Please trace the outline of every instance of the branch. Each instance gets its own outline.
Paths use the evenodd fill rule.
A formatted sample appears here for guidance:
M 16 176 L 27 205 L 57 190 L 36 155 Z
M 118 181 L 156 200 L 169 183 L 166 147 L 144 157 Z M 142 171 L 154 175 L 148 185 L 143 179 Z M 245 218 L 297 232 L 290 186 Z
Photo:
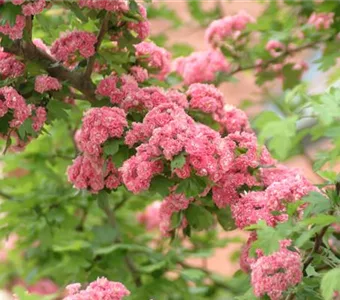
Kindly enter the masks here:
M 291 50 L 287 50 L 280 55 L 276 57 L 266 61 L 261 64 L 261 67 L 267 68 L 270 65 L 277 62 L 286 57 L 307 49 L 311 48 L 315 46 L 328 40 L 329 39 L 325 40 L 321 40 L 308 43 L 304 45 Z M 243 67 L 239 65 L 236 69 L 230 72 L 229 75 L 233 75 L 239 72 L 254 69 L 259 66 L 257 64 L 254 64 L 246 66 Z
M 107 12 L 102 22 L 100 30 L 97 37 L 97 41 L 95 45 L 95 53 L 97 53 L 103 40 L 105 35 L 108 30 L 108 26 L 111 15 L 111 13 L 109 12 Z M 95 61 L 95 54 L 89 58 L 88 62 L 87 67 L 84 74 L 85 78 L 90 78 L 92 73 Z
M 23 57 L 27 61 L 33 61 L 37 63 L 44 69 L 48 72 L 49 75 L 58 79 L 61 81 L 65 81 L 69 82 L 71 86 L 80 91 L 86 98 L 90 102 L 96 102 L 95 91 L 95 86 L 90 78 L 84 78 L 83 74 L 79 72 L 75 71 L 71 71 L 62 66 L 46 53 L 37 48 L 33 43 L 29 42 L 21 41 L 17 41 L 10 47 L 5 47 L 5 52 L 11 53 Z
M 319 252 L 322 244 L 322 240 L 330 225 L 327 225 L 321 229 L 320 233 L 317 233 L 315 239 L 313 248 L 304 262 L 303 267 L 303 272 L 305 272 L 307 268 L 313 260 L 314 258 L 313 256 L 314 254 Z M 294 299 L 295 295 L 295 293 L 293 292 L 289 294 L 288 294 L 285 300 L 290 300 Z
M 114 242 L 117 243 L 122 243 L 122 240 L 120 234 L 118 230 L 118 226 L 115 215 L 114 215 L 113 211 L 110 207 L 106 201 L 103 201 L 105 202 L 98 206 L 104 211 L 108 219 L 110 225 L 117 231 L 117 235 Z M 134 282 L 137 287 L 140 287 L 142 284 L 141 278 L 137 269 L 134 263 L 131 258 L 127 255 L 125 255 L 124 259 L 127 266 L 133 278 Z
M 12 196 L 4 192 L 0 191 L 0 197 L 3 198 L 4 198 L 8 200 L 12 200 L 14 198 Z
M 321 229 L 320 233 L 317 233 L 316 236 L 313 248 L 306 259 L 304 263 L 303 270 L 304 271 L 306 270 L 308 266 L 313 260 L 313 254 L 318 253 L 322 244 L 322 240 L 330 225 L 327 225 Z

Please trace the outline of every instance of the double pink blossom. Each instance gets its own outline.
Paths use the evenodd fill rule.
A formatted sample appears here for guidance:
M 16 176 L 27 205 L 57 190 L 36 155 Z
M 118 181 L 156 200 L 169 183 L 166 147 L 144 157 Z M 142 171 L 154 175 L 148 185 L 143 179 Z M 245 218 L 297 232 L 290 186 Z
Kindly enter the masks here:
M 174 61 L 174 69 L 183 79 L 184 84 L 189 85 L 193 83 L 197 83 L 212 82 L 214 81 L 218 72 L 227 72 L 230 70 L 230 66 L 223 54 L 218 50 L 207 50 L 209 51 L 195 52 L 190 55 L 186 57 L 182 57 L 178 58 Z
M 35 91 L 40 92 L 38 93 L 43 93 L 47 91 L 56 90 L 60 90 L 62 87 L 58 79 L 55 78 L 47 75 L 40 75 L 36 77 L 35 82 Z
M 107 300 L 121 300 L 131 294 L 127 289 L 122 283 L 110 281 L 103 277 L 96 280 L 90 283 L 85 289 L 81 290 L 81 284 L 77 283 L 71 284 L 66 287 L 66 290 L 68 294 L 63 300 L 92 300 L 96 299 Z
M 319 13 L 313 12 L 313 13 L 309 18 L 307 23 L 313 26 L 318 30 L 327 29 L 329 29 L 332 24 L 333 24 L 334 20 L 334 14 L 333 12 L 327 13 Z
M 2 79 L 11 78 L 16 78 L 22 75 L 23 75 L 25 69 L 25 65 L 20 61 L 16 59 L 15 55 L 13 55 L 9 53 L 3 52 L 0 49 L 0 76 Z

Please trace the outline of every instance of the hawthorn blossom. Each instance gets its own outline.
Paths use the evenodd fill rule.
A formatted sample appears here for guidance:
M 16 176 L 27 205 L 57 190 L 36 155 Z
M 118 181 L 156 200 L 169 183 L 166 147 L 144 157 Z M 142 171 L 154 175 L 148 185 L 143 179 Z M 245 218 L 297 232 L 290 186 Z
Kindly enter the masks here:
M 242 246 L 240 257 L 240 269 L 246 273 L 250 273 L 251 269 L 251 264 L 253 264 L 256 260 L 256 258 L 251 257 L 249 252 L 253 242 L 257 240 L 257 235 L 255 231 L 251 232 L 245 245 Z
M 94 281 L 89 284 L 86 289 L 80 290 L 81 286 L 78 282 L 67 286 L 66 290 L 68 294 L 63 300 L 91 300 L 98 299 L 105 300 L 121 300 L 131 294 L 122 283 L 110 281 L 104 277 L 101 277 Z
M 130 71 L 132 75 L 138 83 L 139 82 L 143 82 L 148 79 L 149 76 L 148 73 L 147 69 L 144 68 L 140 66 L 133 66 L 130 70 Z
M 284 292 L 290 287 L 297 285 L 301 281 L 303 276 L 302 271 L 302 266 L 301 255 L 297 250 L 293 251 L 287 249 L 287 247 L 291 245 L 291 240 L 284 240 L 280 242 L 280 250 L 268 256 L 263 256 L 259 258 L 255 262 L 251 264 L 251 282 L 254 290 L 254 294 L 258 297 L 264 296 L 266 293 L 270 298 L 272 300 L 279 300 Z
M 161 220 L 160 216 L 160 212 L 161 202 L 159 201 L 154 201 L 154 202 L 147 206 L 143 212 L 137 214 L 137 218 L 139 223 L 145 225 L 146 229 L 148 230 L 152 230 L 159 227 Z
M 167 50 L 163 48 L 158 46 L 152 42 L 145 42 L 145 41 L 135 45 L 136 51 L 136 55 L 137 59 L 147 62 L 149 67 L 152 68 L 157 69 L 157 74 L 154 76 L 161 80 L 165 78 L 165 77 L 171 70 L 171 54 Z
M 17 14 L 15 23 L 12 27 L 7 21 L 4 25 L 0 25 L 0 33 L 2 33 L 8 36 L 9 36 L 10 39 L 14 40 L 21 39 L 23 36 L 23 31 L 25 27 L 26 22 L 25 21 L 25 17 L 21 15 L 18 15 Z
M 245 29 L 247 24 L 255 21 L 255 19 L 247 13 L 242 11 L 237 14 L 233 16 L 228 16 L 221 19 L 216 20 L 211 23 L 206 30 L 205 35 L 205 40 L 210 44 L 214 46 L 219 43 L 226 38 L 230 38 L 237 39 L 241 32 Z
M 266 45 L 265 49 L 270 53 L 272 57 L 277 57 L 281 55 L 286 48 L 284 44 L 278 41 L 274 40 L 270 40 Z
M 51 52 L 57 60 L 62 61 L 66 61 L 74 54 L 78 53 L 85 58 L 90 57 L 95 54 L 95 44 L 97 40 L 96 36 L 92 33 L 84 31 L 72 31 L 74 32 L 63 33 L 60 38 L 56 40 L 53 44 L 51 48 Z
M 45 7 L 46 3 L 46 0 L 37 0 L 32 3 L 28 3 L 22 6 L 22 11 L 23 15 L 28 16 L 35 15 L 41 13 Z
M 114 0 L 116 1 L 108 0 L 79 0 L 79 6 L 82 7 L 87 7 L 93 9 L 103 9 L 108 11 L 117 12 L 126 12 L 129 10 L 128 1 L 126 0 Z
M 45 108 L 40 106 L 34 109 L 34 113 L 32 117 L 33 125 L 32 123 L 32 128 L 37 132 L 41 129 L 46 121 L 47 117 L 47 113 Z
M 23 75 L 25 69 L 25 65 L 20 61 L 16 59 L 15 55 L 9 54 L 11 53 L 2 52 L 0 48 L 0 77 L 2 77 L 2 79 L 11 78 L 16 78 L 22 75 Z
M 218 72 L 227 72 L 230 70 L 230 66 L 223 54 L 218 50 L 209 50 L 207 51 L 195 52 L 190 55 L 186 57 L 181 57 L 177 58 L 174 62 L 174 69 L 183 79 L 184 84 L 189 85 L 193 83 L 213 82 Z
M 6 239 L 1 241 L 0 250 L 0 262 L 4 263 L 5 262 L 6 262 L 8 258 L 8 253 L 9 255 L 10 251 L 14 249 L 19 237 L 16 233 L 11 233 Z
M 127 26 L 129 29 L 135 31 L 138 35 L 139 39 L 143 40 L 145 39 L 149 36 L 150 30 L 150 23 L 147 19 L 147 12 L 144 6 L 143 6 L 139 4 L 138 6 L 139 8 L 139 12 L 143 19 L 142 21 L 136 23 L 132 22 L 129 22 Z
M 36 91 L 42 94 L 43 93 L 47 91 L 56 90 L 60 90 L 62 87 L 58 79 L 55 78 L 47 75 L 40 75 L 36 77 L 35 82 L 35 91 Z
M 334 20 L 334 14 L 333 12 L 325 13 L 321 12 L 319 13 L 313 12 L 313 13 L 309 18 L 307 24 L 309 24 L 315 27 L 317 29 L 315 30 L 329 29 L 332 24 L 333 24 Z
M 102 152 L 101 147 L 105 141 L 111 138 L 121 138 L 124 132 L 124 128 L 128 126 L 125 113 L 123 110 L 116 107 L 104 107 L 98 108 L 91 108 L 85 113 L 83 118 L 83 122 L 78 138 L 78 142 L 80 149 L 87 154 L 99 156 Z
M 10 127 L 14 128 L 18 128 L 31 114 L 31 108 L 26 103 L 25 99 L 12 87 L 5 86 L 7 87 L 0 88 L 0 117 L 4 116 L 9 110 L 13 111 L 13 119 L 9 123 Z

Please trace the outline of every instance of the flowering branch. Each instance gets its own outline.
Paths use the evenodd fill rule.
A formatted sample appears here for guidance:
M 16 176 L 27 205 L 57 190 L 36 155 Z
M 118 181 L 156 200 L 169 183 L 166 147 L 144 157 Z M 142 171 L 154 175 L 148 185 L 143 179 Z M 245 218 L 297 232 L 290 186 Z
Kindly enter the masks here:
M 106 33 L 108 29 L 109 19 L 110 21 L 111 13 L 109 12 L 107 12 L 102 22 L 100 30 L 97 37 L 97 41 L 95 45 L 95 52 L 97 53 L 103 40 Z M 88 61 L 87 67 L 84 74 L 85 78 L 90 78 L 92 73 L 95 61 L 95 55 L 94 55 L 90 57 Z
M 70 71 L 66 69 L 66 68 L 59 64 L 52 58 L 50 56 L 39 49 L 32 43 L 23 41 L 17 41 L 10 47 L 5 47 L 5 52 L 11 53 L 24 58 L 24 59 L 29 61 L 33 61 L 39 64 L 42 68 L 46 70 L 50 76 L 54 77 L 60 80 L 69 82 L 71 86 L 78 90 L 86 97 L 87 101 L 92 102 L 96 101 L 95 92 L 95 86 L 90 78 L 85 78 L 82 73 L 74 71 Z

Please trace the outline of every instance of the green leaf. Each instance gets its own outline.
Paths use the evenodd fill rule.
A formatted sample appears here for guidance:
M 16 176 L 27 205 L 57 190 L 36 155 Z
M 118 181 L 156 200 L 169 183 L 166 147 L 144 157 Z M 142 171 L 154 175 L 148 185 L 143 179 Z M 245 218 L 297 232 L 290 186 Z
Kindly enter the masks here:
M 317 215 L 307 219 L 302 220 L 302 224 L 309 225 L 318 225 L 325 226 L 329 225 L 333 223 L 337 223 L 337 221 L 339 221 L 337 217 L 329 215 L 321 214 L 319 214 Z
M 197 282 L 205 278 L 206 276 L 205 272 L 201 271 L 203 270 L 195 269 L 185 269 L 181 271 L 181 276 L 185 279 L 190 281 Z
M 10 26 L 14 26 L 16 22 L 16 17 L 21 14 L 21 6 L 12 4 L 13 3 L 8 3 L 0 5 L 0 25 L 4 25 L 8 22 Z
M 340 289 L 340 269 L 338 266 L 338 268 L 328 271 L 323 277 L 321 281 L 321 287 L 320 285 L 321 293 L 322 295 L 325 300 L 332 300 L 333 298 L 334 292 L 339 291 Z
M 68 120 L 68 114 L 65 110 L 69 109 L 72 107 L 70 105 L 58 100 L 51 99 L 48 103 L 47 108 L 49 120 L 60 119 Z
M 201 177 L 194 175 L 192 175 L 192 176 L 183 180 L 181 180 L 177 187 L 176 192 L 178 193 L 182 193 L 188 198 L 197 196 L 203 192 L 207 185 L 204 179 Z
M 308 217 L 312 214 L 318 214 L 326 212 L 331 209 L 331 203 L 329 199 L 322 194 L 318 192 L 313 191 L 303 198 L 303 201 L 308 204 L 304 211 L 304 218 Z
M 124 142 L 120 139 L 111 139 L 104 143 L 103 150 L 106 156 L 114 156 L 119 150 L 120 144 L 121 146 Z
M 294 88 L 294 87 L 300 83 L 300 80 L 302 72 L 301 70 L 295 70 L 293 69 L 294 65 L 292 64 L 288 64 L 284 66 L 282 70 L 284 79 L 283 84 L 283 89 L 285 90 Z
M 120 144 L 119 151 L 114 154 L 111 158 L 112 162 L 114 163 L 116 168 L 118 168 L 122 166 L 123 162 L 129 158 L 130 156 L 129 150 L 128 146 Z
M 174 59 L 175 58 L 183 56 L 189 56 L 194 50 L 194 48 L 188 44 L 182 43 L 176 43 L 172 45 L 171 51 Z
M 236 226 L 231 213 L 230 207 L 225 207 L 227 208 L 220 209 L 216 211 L 216 213 L 217 219 L 219 223 L 223 228 L 224 230 L 229 231 L 236 229 Z
M 184 166 L 186 161 L 185 152 L 183 152 L 174 157 L 172 161 L 171 162 L 171 171 L 175 171 L 173 170 L 177 168 L 180 169 Z
M 106 191 L 100 191 L 97 196 L 97 201 L 98 205 L 101 209 L 105 210 L 109 207 L 109 203 L 108 194 Z
M 171 226 L 170 229 L 173 230 L 177 228 L 181 225 L 183 217 L 183 215 L 181 211 L 180 212 L 176 212 L 171 215 L 171 224 L 170 222 Z
M 136 244 L 126 244 L 120 243 L 111 246 L 105 247 L 100 248 L 94 251 L 94 255 L 105 255 L 113 253 L 113 252 L 121 250 L 135 252 L 140 252 L 150 254 L 154 253 L 153 252 L 153 250 L 147 247 L 138 245 Z
M 152 179 L 149 191 L 155 193 L 157 193 L 163 198 L 169 195 L 169 189 L 174 183 L 169 179 L 163 176 L 159 175 L 160 176 L 157 176 Z
M 261 220 L 257 224 L 252 227 L 258 229 L 257 232 L 257 240 L 252 244 L 251 249 L 251 253 L 254 254 L 256 249 L 262 249 L 265 254 L 265 255 L 269 255 L 279 249 L 279 241 L 285 238 L 279 231 L 275 230 L 275 228 L 268 226 L 267 226 L 265 222 Z M 251 228 L 251 225 L 250 227 L 247 228 Z
M 185 210 L 185 215 L 188 221 L 192 228 L 198 231 L 199 231 L 210 228 L 213 225 L 214 221 L 212 214 L 206 209 L 203 207 L 194 204 L 190 204 L 187 210 Z
M 24 140 L 26 136 L 26 134 L 33 135 L 35 135 L 35 132 L 32 127 L 32 119 L 28 118 L 30 119 L 26 119 L 23 124 L 19 127 L 18 132 L 19 135 L 22 140 Z
M 320 275 L 320 274 L 316 272 L 315 268 L 310 264 L 306 269 L 306 273 L 308 277 L 319 277 Z

